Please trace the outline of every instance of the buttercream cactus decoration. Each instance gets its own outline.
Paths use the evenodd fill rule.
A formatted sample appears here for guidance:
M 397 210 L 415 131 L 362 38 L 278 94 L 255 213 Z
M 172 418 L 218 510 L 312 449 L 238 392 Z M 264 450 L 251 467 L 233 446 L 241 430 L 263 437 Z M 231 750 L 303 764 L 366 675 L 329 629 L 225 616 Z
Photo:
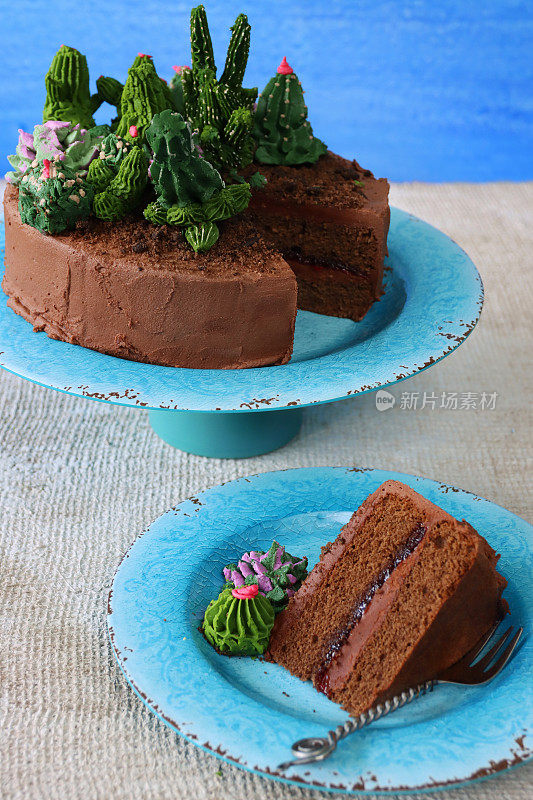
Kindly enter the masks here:
M 190 70 L 190 67 L 174 65 L 173 67 L 174 73 L 170 81 L 169 88 L 173 99 L 174 105 L 176 110 L 183 115 L 186 114 L 183 95 L 183 89 L 181 79 L 182 72 L 185 70 Z
M 311 126 L 307 118 L 308 111 L 304 101 L 301 84 L 293 70 L 284 58 L 277 70 L 276 74 L 268 83 L 259 98 L 255 115 L 254 134 L 258 144 L 255 154 L 255 160 L 261 163 L 291 166 L 316 162 L 320 156 L 326 153 L 327 147 L 321 140 L 314 136 Z
M 131 145 L 115 134 L 109 133 L 101 141 L 98 157 L 91 162 L 88 172 L 88 180 L 91 184 L 97 193 L 103 191 L 111 182 L 116 175 L 121 162 L 131 149 Z
M 128 76 L 121 95 L 120 108 L 120 119 L 115 132 L 125 140 L 139 145 L 143 144 L 146 131 L 155 115 L 165 110 L 173 107 L 168 88 L 157 74 L 151 57 L 144 54 L 139 54 L 128 72 Z
M 57 234 L 74 227 L 77 220 L 88 217 L 91 212 L 91 204 L 93 197 L 93 190 L 81 174 L 59 163 L 44 159 L 43 163 L 32 167 L 23 175 L 19 184 L 19 210 L 22 222 L 31 225 L 46 234 Z
M 101 141 L 100 137 L 93 133 L 82 128 L 79 124 L 73 125 L 69 122 L 53 120 L 35 126 L 32 134 L 19 129 L 19 141 L 14 155 L 7 157 L 14 170 L 6 174 L 7 181 L 15 185 L 19 184 L 24 174 L 33 166 L 44 165 L 45 160 L 59 163 L 64 167 L 75 171 L 81 175 L 85 175 L 88 167 L 99 151 L 98 147 Z
M 215 223 L 239 213 L 247 207 L 251 197 L 250 186 L 245 182 L 226 187 L 220 174 L 210 162 L 200 154 L 195 146 L 189 126 L 178 112 L 167 110 L 154 117 L 145 135 L 152 154 L 150 174 L 158 199 L 146 208 L 144 214 L 147 219 L 155 224 L 169 224 L 183 227 L 185 236 L 192 248 L 198 252 L 210 249 L 218 239 L 219 231 Z
M 204 158 L 199 154 L 193 143 L 189 127 L 183 118 L 179 113 L 166 110 L 154 118 L 147 132 L 147 140 L 153 154 L 153 161 L 150 168 L 151 179 L 154 183 L 159 201 L 167 208 L 174 204 L 183 207 L 193 203 L 203 203 L 224 186 L 223 181 L 218 171 Z
M 227 655 L 254 656 L 261 655 L 267 649 L 275 618 L 274 611 L 270 601 L 260 594 L 256 585 L 237 588 L 225 588 L 216 600 L 211 601 L 204 615 L 202 630 L 208 642 L 214 646 L 220 653 Z
M 120 109 L 122 93 L 124 88 L 123 84 L 115 78 L 101 75 L 96 82 L 98 96 L 102 102 L 105 102 L 115 107 L 117 112 L 116 116 L 112 121 L 110 126 L 111 130 L 116 129 L 120 116 Z
M 224 70 L 219 80 L 215 77 L 217 72 L 205 9 L 201 4 L 191 11 L 191 44 L 192 68 L 180 67 L 175 80 L 175 86 L 179 83 L 185 114 L 205 155 L 218 169 L 225 170 L 244 167 L 252 161 L 254 143 L 251 134 L 253 123 L 253 108 L 257 95 L 257 89 L 246 89 L 241 86 L 247 63 L 250 41 L 250 27 L 246 15 L 240 13 L 232 27 Z
M 88 177 L 97 192 L 94 197 L 93 206 L 93 212 L 97 218 L 113 221 L 123 217 L 139 205 L 148 182 L 148 158 L 143 148 L 139 147 L 132 147 L 125 155 L 118 157 L 115 161 L 98 159 L 91 164 Z
M 86 57 L 77 50 L 63 44 L 54 57 L 45 78 L 46 96 L 43 114 L 43 122 L 50 120 L 59 120 L 77 124 L 86 129 L 94 127 L 95 123 L 93 115 L 100 105 L 102 101 L 97 93 L 91 95 L 89 85 L 89 73 Z
M 290 555 L 278 542 L 274 541 L 268 551 L 252 551 L 244 553 L 237 563 L 230 563 L 223 569 L 223 573 L 227 587 L 242 587 L 257 584 L 260 593 L 264 595 L 271 603 L 276 613 L 285 608 L 290 599 L 300 587 L 307 575 L 307 558 Z

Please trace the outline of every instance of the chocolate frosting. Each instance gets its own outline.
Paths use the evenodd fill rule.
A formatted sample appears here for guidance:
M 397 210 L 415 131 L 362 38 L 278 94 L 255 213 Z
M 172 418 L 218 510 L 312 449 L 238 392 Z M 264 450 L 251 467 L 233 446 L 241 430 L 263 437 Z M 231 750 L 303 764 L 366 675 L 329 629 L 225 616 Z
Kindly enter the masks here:
M 283 167 L 267 168 L 269 185 L 255 192 L 254 210 L 220 224 L 220 240 L 207 254 L 193 253 L 180 232 L 168 226 L 157 227 L 131 214 L 113 225 L 91 217 L 83 228 L 57 236 L 45 236 L 21 222 L 17 204 L 17 189 L 8 186 L 5 196 L 6 268 L 2 285 L 12 309 L 51 337 L 124 358 L 168 366 L 196 368 L 247 368 L 287 363 L 292 353 L 298 286 L 295 274 L 281 254 L 286 248 L 272 235 L 271 214 L 278 215 L 285 230 L 305 227 L 305 242 L 311 252 L 293 253 L 303 309 L 360 319 L 380 294 L 388 224 L 387 181 L 377 179 L 357 165 L 328 152 L 316 165 L 291 168 L 295 192 L 285 192 Z M 308 263 L 325 267 L 306 277 Z M 306 194 L 306 187 L 320 192 L 318 196 Z M 351 258 L 343 271 L 344 252 Z
M 11 308 L 33 324 L 35 330 L 44 331 L 51 337 L 129 359 L 176 367 L 215 368 L 243 368 L 285 363 L 291 356 L 296 312 L 297 288 L 293 272 L 277 253 L 265 245 L 245 221 L 234 222 L 234 238 L 241 243 L 253 233 L 253 258 L 240 261 L 231 254 L 231 263 L 225 263 L 223 248 L 218 258 L 198 257 L 183 242 L 161 258 L 149 252 L 137 254 L 123 251 L 124 242 L 112 234 L 95 236 L 75 235 L 45 236 L 21 222 L 17 202 L 17 189 L 7 186 L 4 201 L 6 233 L 6 270 L 2 286 Z M 223 244 L 230 258 L 231 230 L 228 226 Z

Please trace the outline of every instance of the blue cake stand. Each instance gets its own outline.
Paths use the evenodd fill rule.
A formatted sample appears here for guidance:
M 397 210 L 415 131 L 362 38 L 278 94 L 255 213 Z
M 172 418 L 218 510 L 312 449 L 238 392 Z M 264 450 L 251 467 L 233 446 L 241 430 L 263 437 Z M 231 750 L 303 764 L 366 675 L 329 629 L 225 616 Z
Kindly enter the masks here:
M 300 311 L 297 316 L 294 354 L 288 365 L 240 370 L 199 370 L 163 367 L 124 360 L 48 338 L 44 333 L 34 333 L 30 324 L 2 304 L 0 312 L 0 366 L 13 373 L 41 385 L 71 394 L 147 410 L 153 430 L 168 443 L 187 452 L 210 457 L 240 458 L 263 454 L 284 445 L 298 433 L 305 406 L 335 401 L 390 385 L 428 368 L 457 348 L 469 335 L 480 316 L 483 300 L 482 280 L 468 256 L 442 232 L 403 211 L 392 209 L 384 294 L 360 323 Z

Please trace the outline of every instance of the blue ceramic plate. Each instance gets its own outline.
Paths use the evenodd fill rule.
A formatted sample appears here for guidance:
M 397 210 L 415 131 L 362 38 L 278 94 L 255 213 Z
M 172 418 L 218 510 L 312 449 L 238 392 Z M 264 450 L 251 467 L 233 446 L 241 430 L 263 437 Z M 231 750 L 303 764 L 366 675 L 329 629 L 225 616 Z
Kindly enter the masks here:
M 426 479 L 386 471 L 333 468 L 316 468 L 267 473 L 217 486 L 173 508 L 154 523 L 131 547 L 117 572 L 110 597 L 109 630 L 114 650 L 125 677 L 144 702 L 169 726 L 195 744 L 225 760 L 266 777 L 341 792 L 385 792 L 412 791 L 454 785 L 489 776 L 528 759 L 527 728 L 533 726 L 531 679 L 528 667 L 531 661 L 533 539 L 531 526 L 509 512 L 470 493 Z M 354 510 L 383 480 L 400 479 L 455 516 L 468 519 L 502 556 L 499 568 L 510 583 L 506 591 L 513 617 L 525 627 L 525 641 L 503 672 L 491 684 L 481 687 L 438 687 L 434 692 L 343 741 L 327 761 L 281 772 L 277 766 L 289 756 L 292 742 L 306 736 L 322 736 L 346 719 L 346 714 L 307 683 L 303 683 L 278 666 L 246 658 L 225 658 L 211 649 L 198 630 L 206 605 L 222 589 L 222 567 L 250 549 L 266 549 L 275 538 L 294 554 L 308 555 L 311 567 L 318 558 L 321 545 L 333 539 Z
M 305 405 L 332 401 L 390 384 L 412 375 L 438 361 L 462 343 L 474 327 L 480 315 L 483 299 L 483 288 L 479 274 L 467 255 L 443 233 L 407 213 L 393 209 L 388 243 L 390 254 L 383 296 L 360 323 L 304 312 L 298 312 L 294 354 L 290 363 L 283 366 L 242 370 L 198 370 L 169 368 L 128 361 L 48 338 L 45 333 L 34 333 L 30 325 L 0 302 L 0 366 L 32 381 L 69 393 L 131 406 L 203 411 L 226 410 L 243 411 Z

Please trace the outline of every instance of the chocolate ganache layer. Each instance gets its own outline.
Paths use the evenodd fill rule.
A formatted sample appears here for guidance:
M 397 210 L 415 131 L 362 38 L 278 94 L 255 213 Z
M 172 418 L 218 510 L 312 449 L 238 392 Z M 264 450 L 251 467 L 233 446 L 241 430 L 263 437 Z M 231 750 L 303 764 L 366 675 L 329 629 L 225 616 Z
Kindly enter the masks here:
M 356 600 L 352 614 L 348 622 L 331 641 L 314 679 L 315 687 L 328 696 L 349 673 L 362 647 L 378 620 L 379 615 L 389 609 L 398 592 L 399 587 L 413 565 L 419 554 L 417 550 L 426 532 L 426 528 L 419 522 L 407 540 L 399 549 L 386 567 L 382 569 L 362 595 Z

